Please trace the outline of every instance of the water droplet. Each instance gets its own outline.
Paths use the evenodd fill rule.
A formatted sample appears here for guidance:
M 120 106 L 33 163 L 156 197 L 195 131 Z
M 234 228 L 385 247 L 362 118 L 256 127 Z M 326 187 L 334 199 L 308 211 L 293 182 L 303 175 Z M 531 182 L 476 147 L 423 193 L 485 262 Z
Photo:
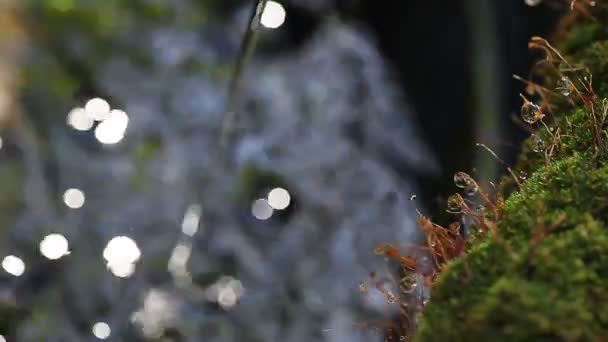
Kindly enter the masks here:
M 417 196 L 415 195 L 417 194 L 412 193 L 409 198 L 410 202 L 411 201 L 415 200 Z
M 542 112 L 542 110 L 540 106 L 532 102 L 531 102 L 524 98 L 524 103 L 521 108 L 521 112 L 520 113 L 522 120 L 529 124 L 534 124 L 545 116 Z
M 477 186 L 476 182 L 473 182 L 469 184 L 464 188 L 464 192 L 466 196 L 472 196 L 476 194 L 478 190 L 478 186 Z
M 472 183 L 476 183 L 475 182 L 472 177 L 468 174 L 464 172 L 458 172 L 454 174 L 454 182 L 457 187 L 461 188 L 465 188 Z
M 535 152 L 541 152 L 545 150 L 545 144 L 541 137 L 535 134 L 532 134 L 530 138 L 531 141 L 530 141 L 532 148 L 532 150 Z
M 366 294 L 368 293 L 368 289 L 367 285 L 363 282 L 360 282 L 359 284 L 359 288 L 360 292 L 364 293 L 362 294 Z
M 414 273 L 410 273 L 402 278 L 401 277 L 400 285 L 400 289 L 402 293 L 408 294 L 412 292 L 417 286 L 417 281 L 416 274 Z
M 522 180 L 526 180 L 527 178 L 527 173 L 524 171 L 520 171 L 520 177 Z
M 557 89 L 565 96 L 569 96 L 571 93 L 571 83 L 568 77 L 564 76 L 560 78 L 560 80 L 558 82 L 558 87 Z
M 374 253 L 377 255 L 383 255 L 385 250 L 382 246 L 379 246 L 374 249 Z
M 448 198 L 447 205 L 447 211 L 450 213 L 462 213 L 464 206 L 465 208 L 465 204 L 464 200 L 460 194 L 454 194 Z
M 428 305 L 429 301 L 429 299 L 427 298 L 423 300 L 422 305 L 424 306 Z

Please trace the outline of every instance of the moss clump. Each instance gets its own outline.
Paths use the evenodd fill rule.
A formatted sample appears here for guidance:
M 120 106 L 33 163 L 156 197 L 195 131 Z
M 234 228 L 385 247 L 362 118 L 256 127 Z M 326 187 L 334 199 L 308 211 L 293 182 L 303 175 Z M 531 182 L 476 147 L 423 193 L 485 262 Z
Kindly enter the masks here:
M 529 142 L 525 144 L 516 172 L 525 171 L 529 176 L 520 189 L 513 183 L 503 185 L 503 193 L 510 193 L 500 207 L 501 217 L 496 223 L 497 229 L 495 233 L 471 242 L 467 253 L 449 263 L 435 281 L 430 304 L 425 308 L 414 341 L 595 341 L 608 338 L 608 278 L 608 149 L 603 98 L 608 95 L 608 40 L 595 23 L 585 26 L 579 23 L 570 29 L 578 35 L 565 35 L 570 41 L 562 43 L 571 62 L 586 65 L 582 75 L 593 74 L 593 87 L 597 97 L 576 105 L 564 103 L 558 107 L 552 130 L 539 129 L 537 134 L 547 145 L 541 153 Z

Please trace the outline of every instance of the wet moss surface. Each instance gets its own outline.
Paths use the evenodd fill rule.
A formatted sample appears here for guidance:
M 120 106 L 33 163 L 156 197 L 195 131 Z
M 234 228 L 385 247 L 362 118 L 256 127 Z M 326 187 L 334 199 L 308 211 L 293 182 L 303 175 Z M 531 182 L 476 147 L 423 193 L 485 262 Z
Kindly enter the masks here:
M 596 341 L 608 338 L 608 229 L 608 135 L 605 124 L 608 66 L 608 43 L 605 24 L 579 19 L 557 46 L 565 52 L 565 57 L 572 64 L 584 67 L 569 76 L 579 87 L 578 78 L 592 77 L 595 96 L 582 100 L 555 101 L 548 129 L 539 125 L 536 133 L 546 146 L 539 152 L 533 140 L 526 142 L 514 172 L 528 174 L 520 187 L 512 179 L 504 177 L 502 189 L 505 200 L 500 203 L 501 216 L 495 233 L 471 241 L 467 253 L 449 263 L 440 274 L 434 284 L 430 303 L 425 309 L 414 341 Z

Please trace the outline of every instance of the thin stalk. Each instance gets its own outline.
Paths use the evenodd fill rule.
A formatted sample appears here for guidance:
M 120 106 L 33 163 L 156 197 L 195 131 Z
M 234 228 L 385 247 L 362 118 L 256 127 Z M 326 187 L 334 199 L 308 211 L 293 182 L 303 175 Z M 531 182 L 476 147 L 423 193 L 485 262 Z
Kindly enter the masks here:
M 226 110 L 223 118 L 220 142 L 222 146 L 226 146 L 230 139 L 235 129 L 238 118 L 237 112 L 241 97 L 243 74 L 253 55 L 257 44 L 261 16 L 268 0 L 255 0 L 256 4 L 253 8 L 247 29 L 242 40 L 236 66 L 229 87 L 227 100 L 225 108 Z
M 473 109 L 475 113 L 475 124 L 476 140 L 480 142 L 486 142 L 493 139 L 500 138 L 500 88 L 498 71 L 502 62 L 499 55 L 499 47 L 496 42 L 497 31 L 495 23 L 496 19 L 494 2 L 485 0 L 466 0 L 465 5 L 472 47 L 471 66 L 473 95 Z M 475 164 L 478 171 L 478 176 L 481 181 L 489 181 L 495 179 L 498 173 L 498 167 L 494 160 L 487 155 L 477 152 Z

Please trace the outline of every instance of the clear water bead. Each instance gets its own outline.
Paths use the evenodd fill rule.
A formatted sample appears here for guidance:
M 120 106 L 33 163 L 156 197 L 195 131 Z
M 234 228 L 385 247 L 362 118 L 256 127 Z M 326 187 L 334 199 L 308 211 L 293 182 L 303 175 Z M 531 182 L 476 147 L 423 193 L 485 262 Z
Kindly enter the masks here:
M 526 180 L 528 175 L 527 174 L 525 171 L 520 171 L 520 179 L 525 180 Z
M 476 182 L 473 182 L 469 184 L 464 188 L 464 192 L 466 196 L 471 196 L 475 195 L 478 191 L 478 187 Z
M 534 152 L 542 152 L 546 149 L 545 143 L 541 137 L 535 134 L 532 134 L 530 138 L 530 143 Z
M 454 174 L 454 182 L 457 187 L 465 189 L 466 187 L 475 182 L 471 176 L 464 172 L 458 172 Z
M 462 213 L 465 206 L 464 200 L 460 194 L 454 194 L 448 198 L 447 205 L 447 211 L 450 213 Z
M 410 292 L 414 291 L 417 286 L 417 278 L 415 273 L 410 273 L 401 278 L 400 285 L 400 289 L 402 293 L 407 294 L 412 293 Z
M 523 121 L 529 124 L 533 124 L 544 117 L 544 115 L 540 106 L 534 103 L 529 101 L 524 98 L 524 104 L 522 105 L 520 114 Z
M 565 76 L 562 76 L 558 82 L 558 89 L 562 95 L 567 96 L 571 95 L 571 83 L 569 78 Z

